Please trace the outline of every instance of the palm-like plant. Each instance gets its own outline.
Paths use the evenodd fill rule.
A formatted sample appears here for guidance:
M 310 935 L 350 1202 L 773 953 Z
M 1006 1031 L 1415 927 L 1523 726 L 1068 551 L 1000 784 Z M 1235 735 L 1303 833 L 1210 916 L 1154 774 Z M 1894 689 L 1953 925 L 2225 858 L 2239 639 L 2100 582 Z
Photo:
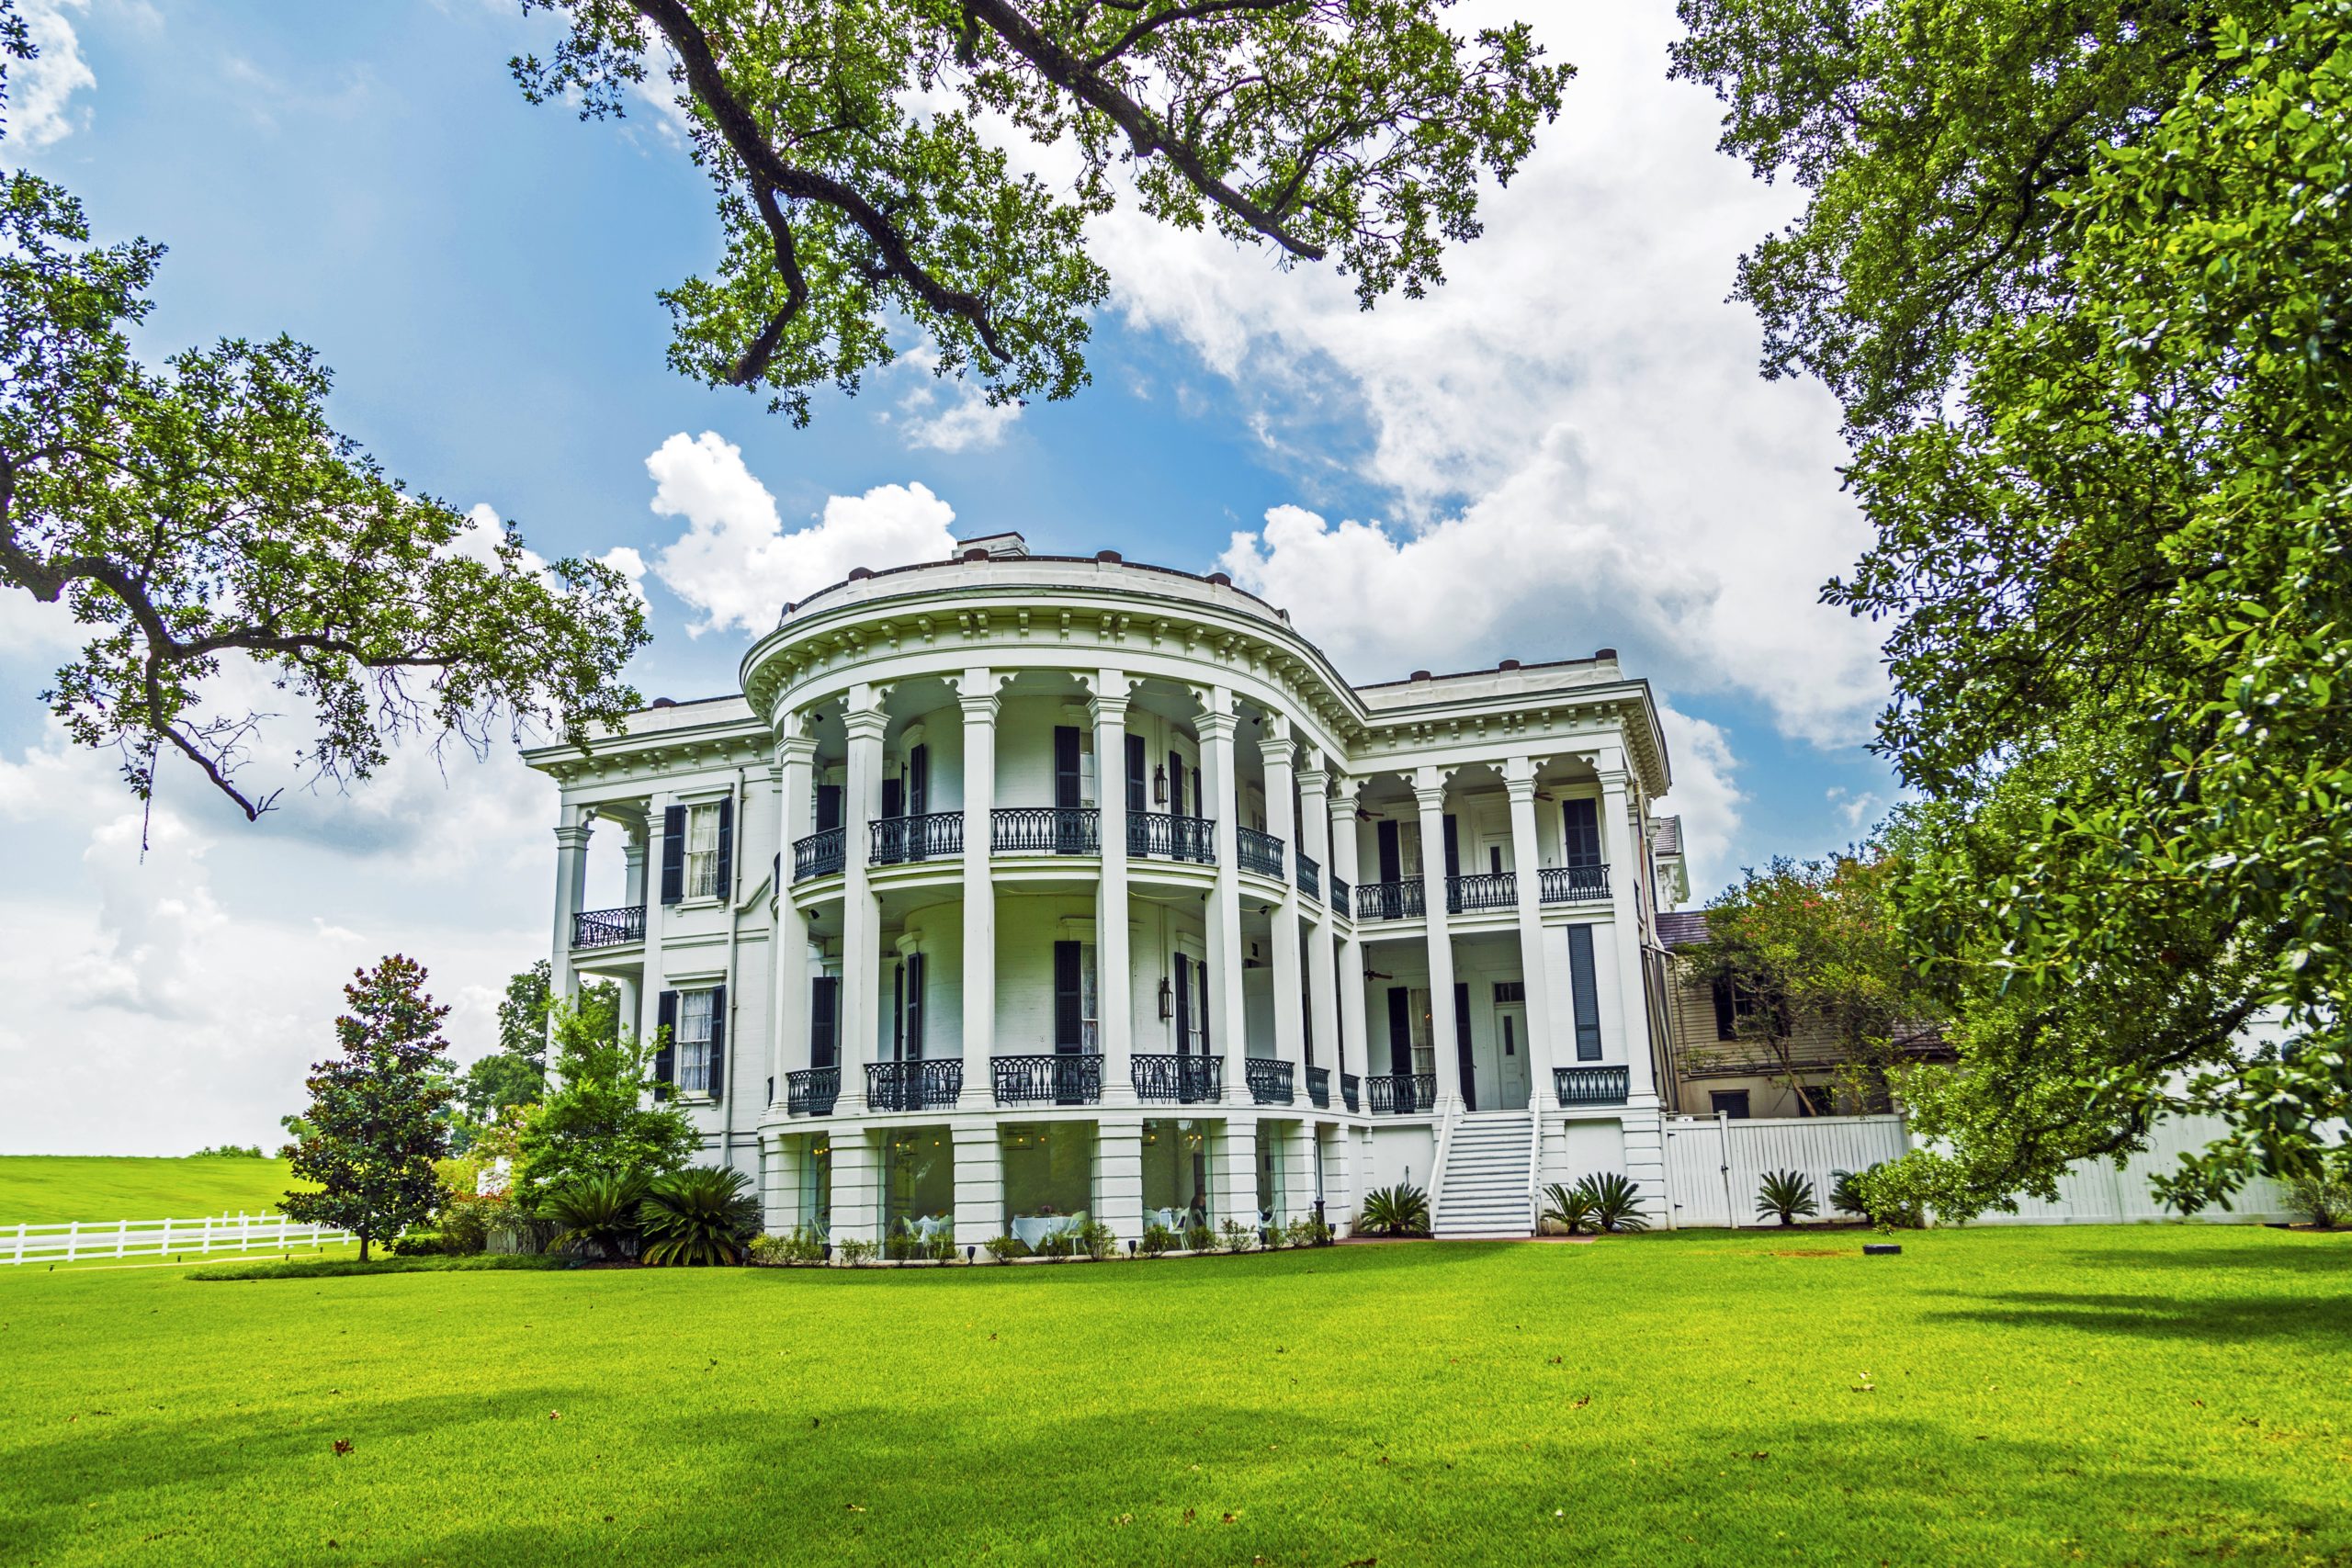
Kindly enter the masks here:
M 1766 1174 L 1759 1190 L 1757 1204 L 1758 1216 L 1776 1215 L 1782 1225 L 1792 1224 L 1796 1216 L 1814 1217 L 1819 1213 L 1814 1185 L 1809 1179 L 1793 1170 L 1784 1169 Z
M 1868 1173 L 1836 1169 L 1832 1174 L 1832 1184 L 1829 1198 L 1832 1208 L 1838 1213 L 1867 1218 L 1869 1211 L 1861 1185 L 1861 1178 Z
M 1596 1224 L 1596 1199 L 1588 1180 L 1572 1189 L 1558 1183 L 1547 1184 L 1544 1190 L 1544 1206 L 1541 1216 L 1544 1222 L 1560 1224 L 1569 1235 L 1580 1235 L 1585 1228 Z
M 741 1262 L 748 1240 L 759 1231 L 762 1214 L 749 1180 L 741 1172 L 721 1168 L 691 1168 L 657 1179 L 651 1186 L 641 1207 L 646 1264 L 703 1266 Z
M 639 1232 L 639 1208 L 645 1190 L 643 1180 L 633 1175 L 601 1175 L 577 1178 L 551 1190 L 539 1201 L 542 1215 L 559 1227 L 548 1247 L 594 1259 L 605 1260 L 624 1258 L 633 1249 Z
M 1646 1230 L 1646 1222 L 1641 1213 L 1640 1190 L 1623 1174 L 1612 1173 L 1586 1177 L 1577 1189 L 1588 1196 L 1591 1204 L 1593 1221 L 1603 1232 L 1638 1232 Z
M 1360 1220 L 1366 1229 L 1387 1235 L 1427 1235 L 1430 1222 L 1427 1194 L 1423 1190 L 1407 1183 L 1388 1188 L 1375 1189 L 1365 1194 Z

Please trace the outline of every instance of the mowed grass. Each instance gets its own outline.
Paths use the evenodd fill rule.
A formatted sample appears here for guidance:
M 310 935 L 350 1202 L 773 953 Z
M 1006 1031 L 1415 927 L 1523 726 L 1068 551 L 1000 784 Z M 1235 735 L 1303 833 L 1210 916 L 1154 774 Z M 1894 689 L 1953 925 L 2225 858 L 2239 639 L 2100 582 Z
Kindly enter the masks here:
M 1242 1258 L 974 1269 L 487 1272 L 206 1283 L 157 1269 L 0 1277 L 0 1557 L 20 1562 L 937 1562 L 1311 1564 L 1609 1563 L 2339 1563 L 2352 1561 L 2352 1238 L 2238 1227 L 1961 1230 L 1905 1236 L 1901 1258 L 1862 1258 L 1860 1234 L 1692 1233 L 1575 1245 L 1371 1245 Z
M 272 1158 L 0 1156 L 0 1225 L 200 1217 L 223 1213 L 273 1212 L 286 1190 L 311 1184 L 293 1179 L 287 1161 Z

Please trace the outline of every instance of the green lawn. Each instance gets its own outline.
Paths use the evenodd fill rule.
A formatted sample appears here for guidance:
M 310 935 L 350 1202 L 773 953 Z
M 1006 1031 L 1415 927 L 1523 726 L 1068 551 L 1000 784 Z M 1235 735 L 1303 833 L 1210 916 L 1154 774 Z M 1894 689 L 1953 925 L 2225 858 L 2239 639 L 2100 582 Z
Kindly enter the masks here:
M 2352 1239 L 2245 1227 L 1962 1230 L 1905 1236 L 1901 1258 L 1860 1258 L 1860 1235 L 1691 1233 L 1577 1245 L 1363 1246 L 1249 1258 L 922 1271 L 583 1270 L 196 1282 L 169 1269 L 0 1274 L 0 1557 L 18 1562 L 952 1562 L 1306 1564 L 1623 1563 L 2341 1563 L 2352 1562 Z
M 272 1211 L 294 1182 L 286 1161 L 279 1159 L 107 1156 L 0 1156 L 0 1224 L 204 1217 L 227 1213 Z

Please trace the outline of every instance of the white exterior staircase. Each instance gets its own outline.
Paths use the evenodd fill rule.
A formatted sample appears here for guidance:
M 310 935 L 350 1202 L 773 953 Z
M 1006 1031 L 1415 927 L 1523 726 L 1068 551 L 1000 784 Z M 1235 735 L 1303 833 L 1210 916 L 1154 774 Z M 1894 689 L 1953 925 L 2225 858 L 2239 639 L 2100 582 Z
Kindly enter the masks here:
M 1431 1233 L 1441 1238 L 1524 1238 L 1533 1234 L 1532 1179 L 1534 1122 L 1532 1111 L 1466 1113 L 1445 1130 L 1432 1196 Z

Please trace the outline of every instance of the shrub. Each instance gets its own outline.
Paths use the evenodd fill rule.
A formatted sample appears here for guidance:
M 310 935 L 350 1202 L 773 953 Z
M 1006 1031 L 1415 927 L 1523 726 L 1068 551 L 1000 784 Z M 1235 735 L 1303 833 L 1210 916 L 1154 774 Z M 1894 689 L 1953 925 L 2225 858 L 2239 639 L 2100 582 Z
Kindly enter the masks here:
M 620 1259 L 635 1254 L 639 1233 L 639 1207 L 646 1188 L 635 1175 L 616 1176 L 583 1176 L 550 1190 L 539 1202 L 543 1216 L 558 1227 L 547 1247 L 593 1259 Z
M 485 1224 L 485 1251 L 499 1255 L 539 1255 L 548 1250 L 561 1227 L 551 1218 L 533 1214 L 508 1199 L 484 1199 L 482 1211 Z
M 1378 1234 L 1389 1235 L 1426 1235 L 1430 1227 L 1430 1212 L 1426 1191 L 1407 1183 L 1386 1188 L 1375 1189 L 1366 1193 L 1361 1216 L 1363 1226 Z
M 1579 1190 L 1589 1194 L 1592 1204 L 1594 1222 L 1602 1232 L 1623 1233 L 1645 1231 L 1647 1223 L 1641 1213 L 1639 1189 L 1621 1172 L 1599 1176 L 1588 1176 L 1579 1184 Z
M 449 1253 L 444 1238 L 437 1231 L 419 1229 L 410 1231 L 388 1244 L 387 1251 L 393 1256 L 412 1258 L 446 1256 Z
M 230 1143 L 198 1149 L 189 1158 L 233 1157 L 259 1159 L 265 1157 L 261 1145 L 240 1145 Z
M 879 1243 L 870 1239 L 850 1238 L 835 1244 L 835 1249 L 844 1265 L 854 1268 L 864 1267 L 877 1258 L 880 1250 Z
M 444 1251 L 452 1256 L 476 1255 L 487 1250 L 491 1211 L 497 1201 L 469 1196 L 454 1196 L 445 1200 L 434 1222 L 442 1240 Z
M 1140 1250 L 1145 1257 L 1157 1257 L 1174 1248 L 1179 1241 L 1176 1235 L 1169 1227 L 1157 1223 L 1148 1224 L 1141 1238 Z
M 1118 1247 L 1117 1235 L 1106 1223 L 1097 1220 L 1089 1223 L 1079 1235 L 1078 1242 L 1089 1257 L 1095 1261 L 1103 1261 L 1115 1257 Z
M 1561 1226 L 1566 1235 L 1577 1235 L 1588 1228 L 1597 1228 L 1597 1199 L 1588 1181 L 1571 1189 L 1559 1183 L 1547 1184 L 1544 1190 L 1544 1203 L 1541 1217 L 1544 1222 Z
M 1256 1243 L 1256 1233 L 1232 1218 L 1227 1218 L 1220 1225 L 1221 1244 L 1227 1253 L 1238 1254 L 1250 1250 Z
M 1186 1250 L 1196 1253 L 1209 1251 L 1215 1244 L 1216 1236 L 1205 1224 L 1196 1224 L 1187 1227 L 1183 1234 L 1183 1246 Z
M 2288 1206 L 2316 1228 L 2333 1228 L 2352 1216 L 2352 1179 L 2324 1172 L 2297 1179 L 2289 1186 Z
M 1860 1174 L 1846 1170 L 1835 1170 L 1832 1174 L 1832 1184 L 1829 1198 L 1832 1208 L 1838 1213 L 1866 1218 L 1869 1214 L 1867 1200 L 1864 1194 Z M 1867 1169 L 1874 1172 L 1879 1166 L 1873 1165 Z
M 786 1235 L 763 1235 L 753 1237 L 746 1246 L 746 1259 L 753 1265 L 776 1266 L 813 1263 L 821 1260 L 823 1254 L 823 1240 L 806 1226 L 797 1226 Z
M 514 1191 L 534 1206 L 547 1191 L 590 1177 L 660 1176 L 686 1167 L 699 1146 L 699 1137 L 680 1107 L 655 1095 L 651 1074 L 655 1042 L 641 1040 L 616 1026 L 614 998 L 593 987 L 571 1003 L 559 998 L 550 1010 L 554 1090 L 528 1112 L 517 1135 Z
M 1756 1212 L 1758 1217 L 1774 1214 L 1784 1226 L 1792 1224 L 1795 1216 L 1817 1216 L 1818 1207 L 1812 1180 L 1794 1170 L 1783 1169 L 1766 1174 L 1758 1192 Z
M 788 1238 L 764 1233 L 752 1238 L 746 1247 L 746 1260 L 750 1265 L 757 1267 L 780 1267 L 790 1261 Z
M 1035 1250 L 1037 1255 L 1058 1258 L 1075 1257 L 1080 1249 L 1080 1233 L 1061 1229 L 1043 1238 Z
M 759 1233 L 761 1210 L 747 1175 L 728 1168 L 697 1167 L 659 1178 L 651 1183 L 640 1206 L 640 1223 L 645 1240 L 644 1261 L 656 1266 L 707 1266 L 741 1262 L 747 1241 Z
M 1286 1229 L 1285 1239 L 1287 1245 L 1296 1247 L 1315 1247 L 1326 1244 L 1331 1239 L 1329 1226 L 1312 1213 L 1294 1221 Z
M 1030 1255 L 1030 1248 L 1018 1238 L 1009 1235 L 1001 1235 L 990 1239 L 983 1245 L 995 1262 L 1003 1263 Z

